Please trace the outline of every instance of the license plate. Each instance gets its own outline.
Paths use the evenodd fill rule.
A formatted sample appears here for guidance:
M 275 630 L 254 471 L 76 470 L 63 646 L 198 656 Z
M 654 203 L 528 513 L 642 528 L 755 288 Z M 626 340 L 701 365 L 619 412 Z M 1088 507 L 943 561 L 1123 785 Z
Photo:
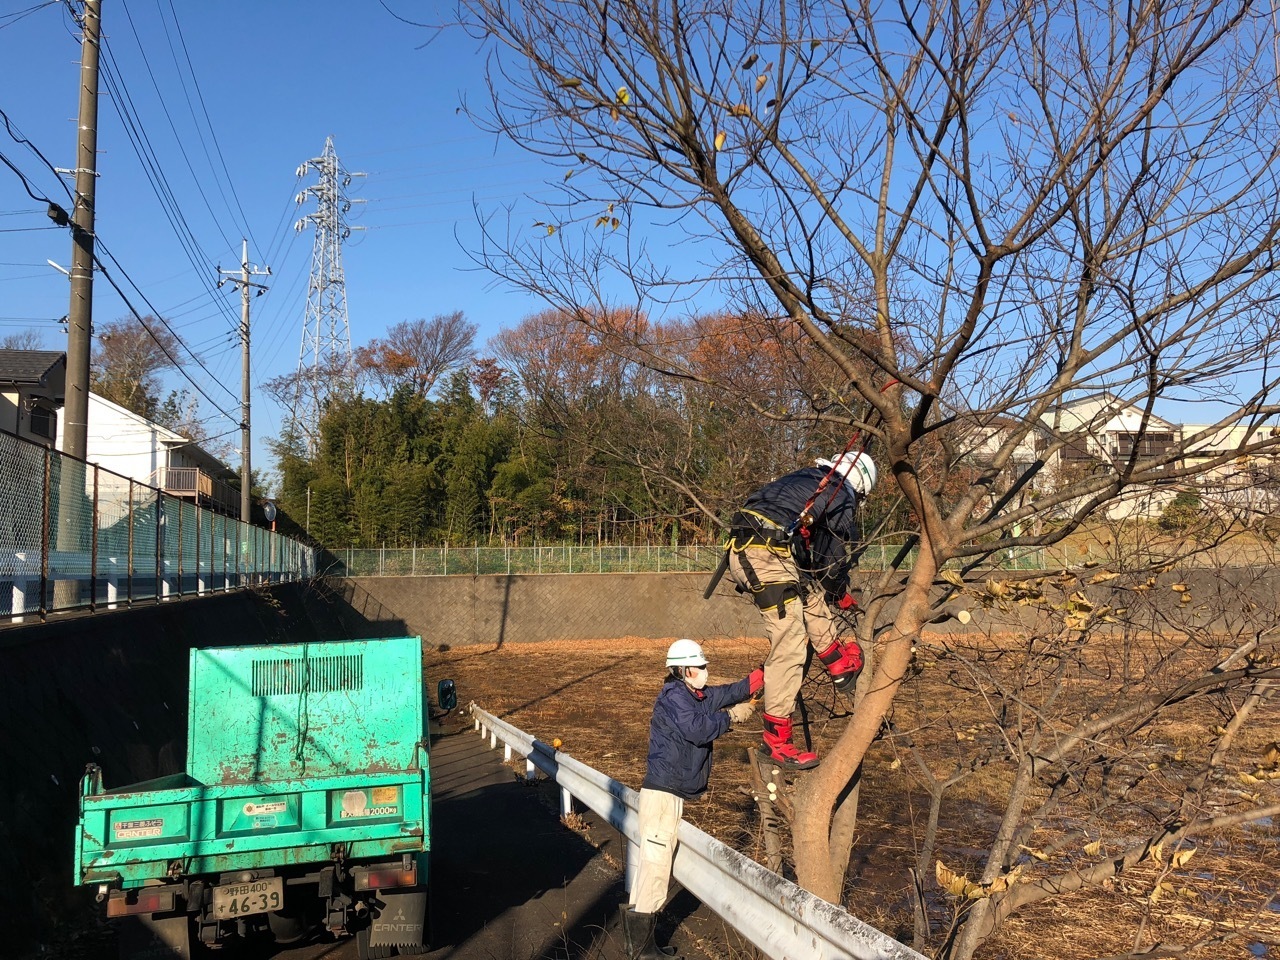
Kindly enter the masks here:
M 283 908 L 283 878 L 276 877 L 260 880 L 214 887 L 212 901 L 214 919 L 232 919 L 250 915 L 277 911 Z

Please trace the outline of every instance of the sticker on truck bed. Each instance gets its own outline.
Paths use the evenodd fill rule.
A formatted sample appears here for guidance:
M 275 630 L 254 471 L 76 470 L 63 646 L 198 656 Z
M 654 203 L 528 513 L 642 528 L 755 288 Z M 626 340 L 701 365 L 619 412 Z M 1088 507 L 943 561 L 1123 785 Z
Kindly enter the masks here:
M 152 818 L 140 820 L 119 821 L 112 823 L 112 831 L 114 839 L 121 840 L 128 840 L 158 837 L 163 834 L 164 818 Z
M 219 831 L 222 835 L 268 832 L 301 828 L 301 796 L 295 793 L 270 796 L 234 797 L 221 800 L 219 807 L 220 826 Z
M 372 788 L 373 801 L 371 805 L 369 793 L 365 789 L 341 791 L 339 817 L 343 819 L 385 817 L 399 815 L 399 788 L 394 786 Z

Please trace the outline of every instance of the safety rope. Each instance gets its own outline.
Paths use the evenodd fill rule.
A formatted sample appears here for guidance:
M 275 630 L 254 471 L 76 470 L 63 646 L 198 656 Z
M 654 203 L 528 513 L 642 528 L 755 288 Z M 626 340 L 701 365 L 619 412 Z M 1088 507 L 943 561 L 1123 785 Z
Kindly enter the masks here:
M 831 466 L 819 482 L 815 490 L 798 515 L 787 528 L 788 536 L 794 535 L 798 528 L 804 538 L 808 536 L 807 529 L 813 519 L 811 512 L 818 499 L 830 484 L 831 478 L 837 471 L 845 457 L 862 436 L 863 430 L 860 428 L 853 433 L 845 447 L 838 456 L 833 459 Z M 866 452 L 871 438 L 869 435 L 857 452 L 857 457 Z M 879 391 L 882 395 L 887 389 L 900 382 L 892 378 Z

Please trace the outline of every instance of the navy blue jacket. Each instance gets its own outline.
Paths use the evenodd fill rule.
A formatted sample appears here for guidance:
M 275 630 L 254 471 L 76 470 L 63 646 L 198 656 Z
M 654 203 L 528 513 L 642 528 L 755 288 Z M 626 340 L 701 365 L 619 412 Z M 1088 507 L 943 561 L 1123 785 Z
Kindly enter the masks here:
M 859 534 L 856 518 L 858 497 L 837 473 L 815 501 L 811 509 L 813 521 L 806 539 L 797 531 L 793 538 L 792 552 L 801 571 L 819 582 L 830 597 L 838 598 L 846 592 L 852 560 L 847 548 L 857 542 Z M 766 516 L 784 528 L 790 528 L 829 470 L 819 467 L 807 467 L 785 475 L 765 485 L 747 498 L 744 508 Z
M 750 695 L 749 677 L 731 684 L 709 686 L 696 692 L 681 680 L 672 678 L 665 683 L 656 700 L 651 720 L 647 772 L 642 787 L 671 793 L 684 799 L 695 799 L 706 790 L 711 770 L 713 741 L 729 729 L 731 720 L 723 708 L 746 700 Z

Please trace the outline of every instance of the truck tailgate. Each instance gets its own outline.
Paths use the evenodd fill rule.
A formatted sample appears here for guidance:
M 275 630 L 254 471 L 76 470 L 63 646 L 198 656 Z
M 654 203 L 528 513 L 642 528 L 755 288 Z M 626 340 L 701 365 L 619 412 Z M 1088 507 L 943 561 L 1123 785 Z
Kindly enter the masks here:
M 427 847 L 427 777 L 421 769 L 400 772 L 311 778 L 247 784 L 187 785 L 178 788 L 88 795 L 81 798 L 81 817 L 76 836 L 77 883 L 119 882 L 126 887 L 170 876 L 331 860 L 334 844 L 343 844 L 345 856 L 352 859 L 425 851 Z

